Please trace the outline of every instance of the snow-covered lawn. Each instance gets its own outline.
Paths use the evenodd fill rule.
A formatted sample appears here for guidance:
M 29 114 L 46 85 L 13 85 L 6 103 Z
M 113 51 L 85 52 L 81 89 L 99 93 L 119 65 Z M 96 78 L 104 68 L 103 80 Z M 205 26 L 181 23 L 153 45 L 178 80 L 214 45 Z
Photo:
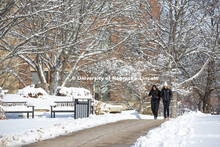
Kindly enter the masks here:
M 146 136 L 140 137 L 137 141 L 134 146 L 137 147 L 219 147 L 220 145 L 220 116 L 218 115 L 212 116 L 214 115 L 204 114 L 200 112 L 192 112 L 185 114 L 175 119 L 173 119 L 165 123 L 164 123 L 159 127 L 150 131 Z
M 48 113 L 47 113 L 34 119 L 18 119 L 20 118 L 14 119 L 13 118 L 6 120 L 0 120 L 0 146 L 18 146 L 35 142 L 55 137 L 73 132 L 80 130 L 97 126 L 118 121 L 122 120 L 131 119 L 153 119 L 153 116 L 140 115 L 139 116 L 137 112 L 133 111 L 124 111 L 120 114 L 116 114 L 96 115 L 92 115 L 88 118 L 78 119 L 75 120 L 70 114 L 64 116 L 64 114 L 57 115 L 57 118 L 47 118 L 50 117 L 49 111 Z M 10 117 L 14 117 L 12 116 L 7 116 Z

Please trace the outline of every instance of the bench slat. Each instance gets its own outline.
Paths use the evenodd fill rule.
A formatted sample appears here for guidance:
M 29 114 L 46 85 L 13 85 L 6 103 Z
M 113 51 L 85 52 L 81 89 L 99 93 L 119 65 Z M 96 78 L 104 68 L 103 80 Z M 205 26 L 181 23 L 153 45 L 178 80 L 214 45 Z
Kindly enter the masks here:
M 5 111 L 5 113 L 32 113 L 34 111 Z
M 54 110 L 51 112 L 76 112 L 73 110 Z

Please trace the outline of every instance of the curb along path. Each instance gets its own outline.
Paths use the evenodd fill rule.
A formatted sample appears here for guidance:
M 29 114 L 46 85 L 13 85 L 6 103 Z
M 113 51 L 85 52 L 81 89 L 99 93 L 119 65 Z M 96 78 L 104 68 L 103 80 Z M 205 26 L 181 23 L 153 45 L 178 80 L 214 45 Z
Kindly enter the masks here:
M 126 147 L 132 145 L 140 136 L 144 136 L 147 132 L 153 128 L 157 127 L 164 122 L 166 121 L 163 120 L 125 120 L 113 123 L 95 127 L 76 132 L 73 133 L 65 136 L 61 136 L 53 139 L 47 140 L 33 144 L 26 145 L 29 147 L 52 147 L 50 146 L 57 147 Z

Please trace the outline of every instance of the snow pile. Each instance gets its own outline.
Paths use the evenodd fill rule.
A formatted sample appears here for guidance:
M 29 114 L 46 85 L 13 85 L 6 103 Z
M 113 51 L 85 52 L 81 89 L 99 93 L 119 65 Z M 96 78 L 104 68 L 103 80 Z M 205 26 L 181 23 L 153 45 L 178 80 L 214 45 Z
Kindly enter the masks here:
M 101 114 L 105 114 L 110 112 L 108 108 L 105 106 L 110 105 L 103 102 L 95 100 L 94 101 L 94 110 L 95 114 L 100 115 Z
M 169 147 L 185 146 L 189 147 L 190 146 L 196 147 L 209 146 L 215 147 L 220 146 L 220 116 L 214 116 L 206 114 L 204 114 L 200 112 L 189 112 L 175 119 L 173 119 L 163 124 L 158 128 L 151 130 L 146 136 L 140 137 L 134 145 L 134 147 L 166 147 L 171 146 Z
M 22 96 L 26 98 L 39 98 L 46 99 L 48 98 L 48 94 L 47 93 L 44 89 L 40 88 L 35 88 L 32 86 L 28 86 L 24 88 L 20 90 L 19 90 L 17 94 Z
M 3 97 L 4 93 L 2 92 L 2 88 L 0 86 L 0 100 L 4 98 Z
M 94 101 L 94 110 L 95 114 L 100 115 L 110 113 L 110 112 L 115 113 L 121 113 L 122 109 L 123 109 L 121 105 L 115 105 L 107 104 L 107 103 L 95 100 Z
M 58 87 L 56 93 L 57 96 L 67 96 L 76 98 L 91 99 L 92 99 L 92 96 L 89 90 L 84 88 L 72 87 Z
M 3 98 L 4 94 L 1 87 L 0 88 L 0 102 Z
M 153 117 L 152 116 L 140 115 L 135 111 L 126 111 L 119 114 L 96 115 L 92 115 L 88 118 L 78 119 L 70 118 L 53 118 L 55 119 L 47 118 L 24 119 L 20 119 L 6 120 L 0 121 L 0 146 L 19 146 L 44 140 L 47 139 L 53 138 L 61 135 L 65 135 L 74 132 L 88 128 L 91 128 L 97 126 L 128 119 L 153 119 Z
M 3 119 L 7 118 L 6 117 L 4 112 L 4 108 L 2 106 L 2 101 L 4 97 L 4 95 L 7 91 L 8 93 L 8 90 L 2 90 L 1 86 L 0 88 L 0 120 Z

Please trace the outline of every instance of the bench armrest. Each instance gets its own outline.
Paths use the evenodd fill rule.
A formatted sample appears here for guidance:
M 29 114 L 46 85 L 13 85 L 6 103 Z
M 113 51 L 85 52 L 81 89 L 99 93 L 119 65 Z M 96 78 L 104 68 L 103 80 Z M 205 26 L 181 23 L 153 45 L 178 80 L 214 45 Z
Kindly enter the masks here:
M 49 106 L 54 107 L 58 106 L 57 105 L 56 103 L 53 103 Z
M 27 107 L 35 107 L 33 103 L 27 103 Z

